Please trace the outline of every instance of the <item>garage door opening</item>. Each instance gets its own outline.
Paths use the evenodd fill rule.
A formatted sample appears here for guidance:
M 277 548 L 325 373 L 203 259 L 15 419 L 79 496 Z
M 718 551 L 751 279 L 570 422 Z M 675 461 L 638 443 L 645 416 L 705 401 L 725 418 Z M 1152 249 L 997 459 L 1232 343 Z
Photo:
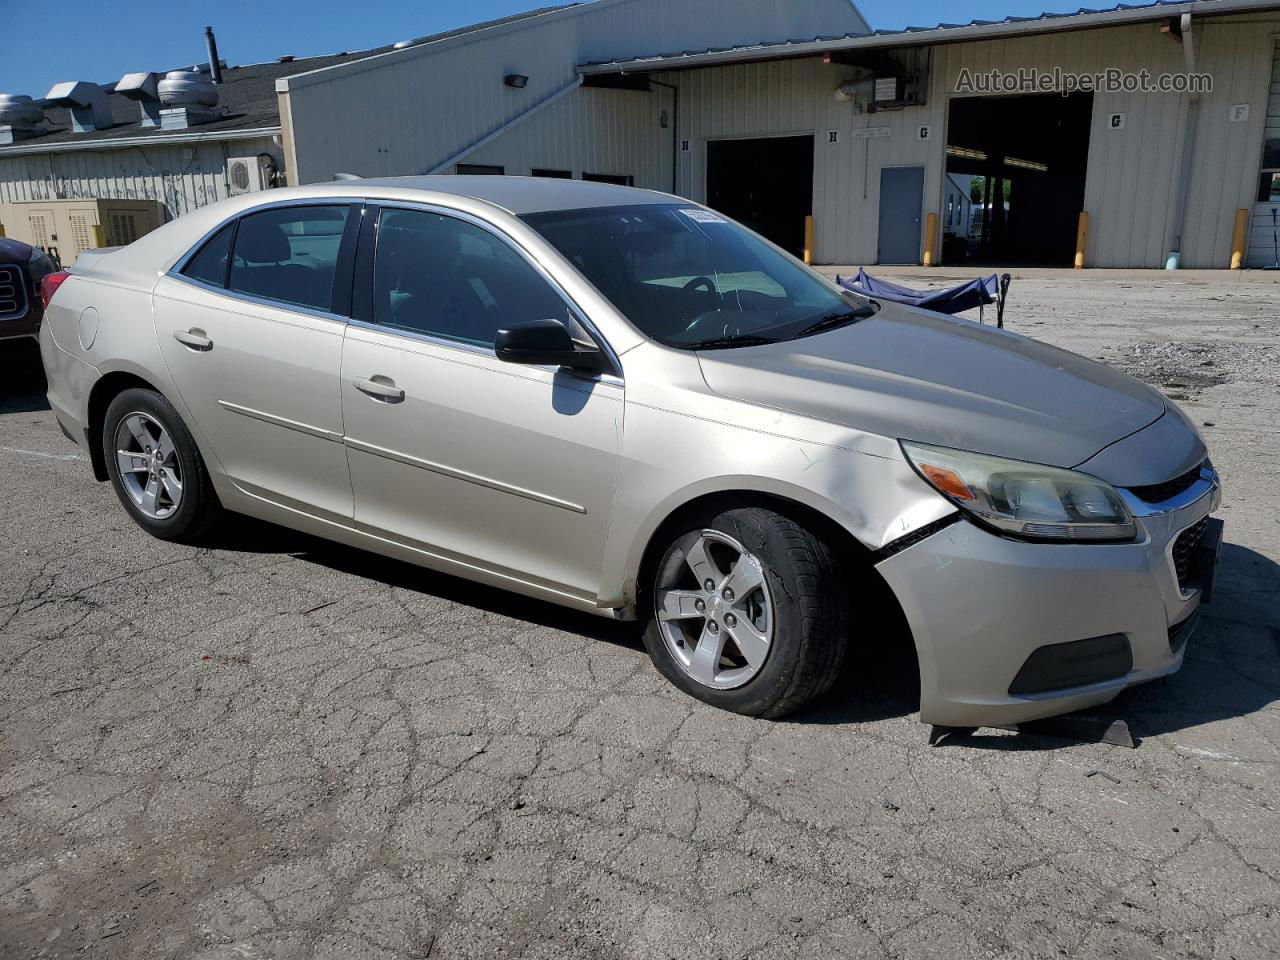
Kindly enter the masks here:
M 804 254 L 805 218 L 812 213 L 814 143 L 812 135 L 712 141 L 708 143 L 707 174 L 707 194 L 709 206 L 750 227 L 796 256 Z
M 950 217 L 944 212 L 943 262 L 1068 266 L 1073 262 L 1079 213 L 1083 210 L 1093 99 L 1092 92 L 1001 97 L 956 98 L 950 102 L 946 152 L 947 182 L 968 191 L 968 205 L 953 197 Z M 956 216 L 956 206 L 965 207 L 963 216 Z

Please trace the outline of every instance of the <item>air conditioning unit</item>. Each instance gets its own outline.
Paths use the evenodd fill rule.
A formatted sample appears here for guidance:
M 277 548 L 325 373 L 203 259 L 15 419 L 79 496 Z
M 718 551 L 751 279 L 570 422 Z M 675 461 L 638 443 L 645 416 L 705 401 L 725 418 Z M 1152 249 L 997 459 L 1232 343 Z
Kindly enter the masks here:
M 0 224 L 12 238 L 43 248 L 56 255 L 64 266 L 70 266 L 81 251 L 101 246 L 123 246 L 159 227 L 166 219 L 163 203 L 151 200 L 105 199 L 69 199 L 0 203 Z
M 264 190 L 269 186 L 265 172 L 257 156 L 251 157 L 229 158 L 227 162 L 227 174 L 230 195 L 235 196 Z

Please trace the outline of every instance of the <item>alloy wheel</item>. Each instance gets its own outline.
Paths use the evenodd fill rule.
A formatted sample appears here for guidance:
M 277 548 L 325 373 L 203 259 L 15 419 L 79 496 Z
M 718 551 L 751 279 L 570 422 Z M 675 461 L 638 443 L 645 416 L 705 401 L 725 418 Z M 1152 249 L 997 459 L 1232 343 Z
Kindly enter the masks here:
M 172 515 L 181 505 L 183 486 L 182 468 L 170 434 L 157 420 L 145 413 L 133 411 L 120 420 L 115 436 L 116 458 L 122 486 L 134 505 L 151 519 L 164 519 Z
M 655 612 L 663 639 L 673 658 L 692 679 L 710 688 L 727 689 L 742 686 L 755 676 L 763 666 L 771 648 L 774 632 L 773 607 L 762 563 L 735 539 L 717 530 L 705 529 L 688 533 L 670 548 L 659 567 L 655 589 Z

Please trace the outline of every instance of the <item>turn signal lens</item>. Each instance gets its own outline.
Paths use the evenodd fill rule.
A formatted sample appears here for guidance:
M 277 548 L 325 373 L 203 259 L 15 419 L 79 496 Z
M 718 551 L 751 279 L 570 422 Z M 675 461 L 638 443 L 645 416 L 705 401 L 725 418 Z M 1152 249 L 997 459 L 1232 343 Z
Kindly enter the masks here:
M 921 463 L 917 465 L 928 481 L 940 492 L 954 499 L 963 500 L 974 500 L 975 496 L 973 492 L 953 470 L 926 463 Z

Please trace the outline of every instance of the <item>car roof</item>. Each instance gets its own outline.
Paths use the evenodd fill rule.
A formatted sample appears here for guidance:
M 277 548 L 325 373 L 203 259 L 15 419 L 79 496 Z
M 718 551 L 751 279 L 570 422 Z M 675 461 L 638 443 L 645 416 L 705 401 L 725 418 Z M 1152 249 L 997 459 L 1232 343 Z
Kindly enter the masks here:
M 681 198 L 655 191 L 592 181 L 496 175 L 426 175 L 401 177 L 341 180 L 329 185 L 335 194 L 355 193 L 373 198 L 380 195 L 403 198 L 403 191 L 418 191 L 464 197 L 498 206 L 515 215 L 563 210 L 645 204 L 688 202 Z

